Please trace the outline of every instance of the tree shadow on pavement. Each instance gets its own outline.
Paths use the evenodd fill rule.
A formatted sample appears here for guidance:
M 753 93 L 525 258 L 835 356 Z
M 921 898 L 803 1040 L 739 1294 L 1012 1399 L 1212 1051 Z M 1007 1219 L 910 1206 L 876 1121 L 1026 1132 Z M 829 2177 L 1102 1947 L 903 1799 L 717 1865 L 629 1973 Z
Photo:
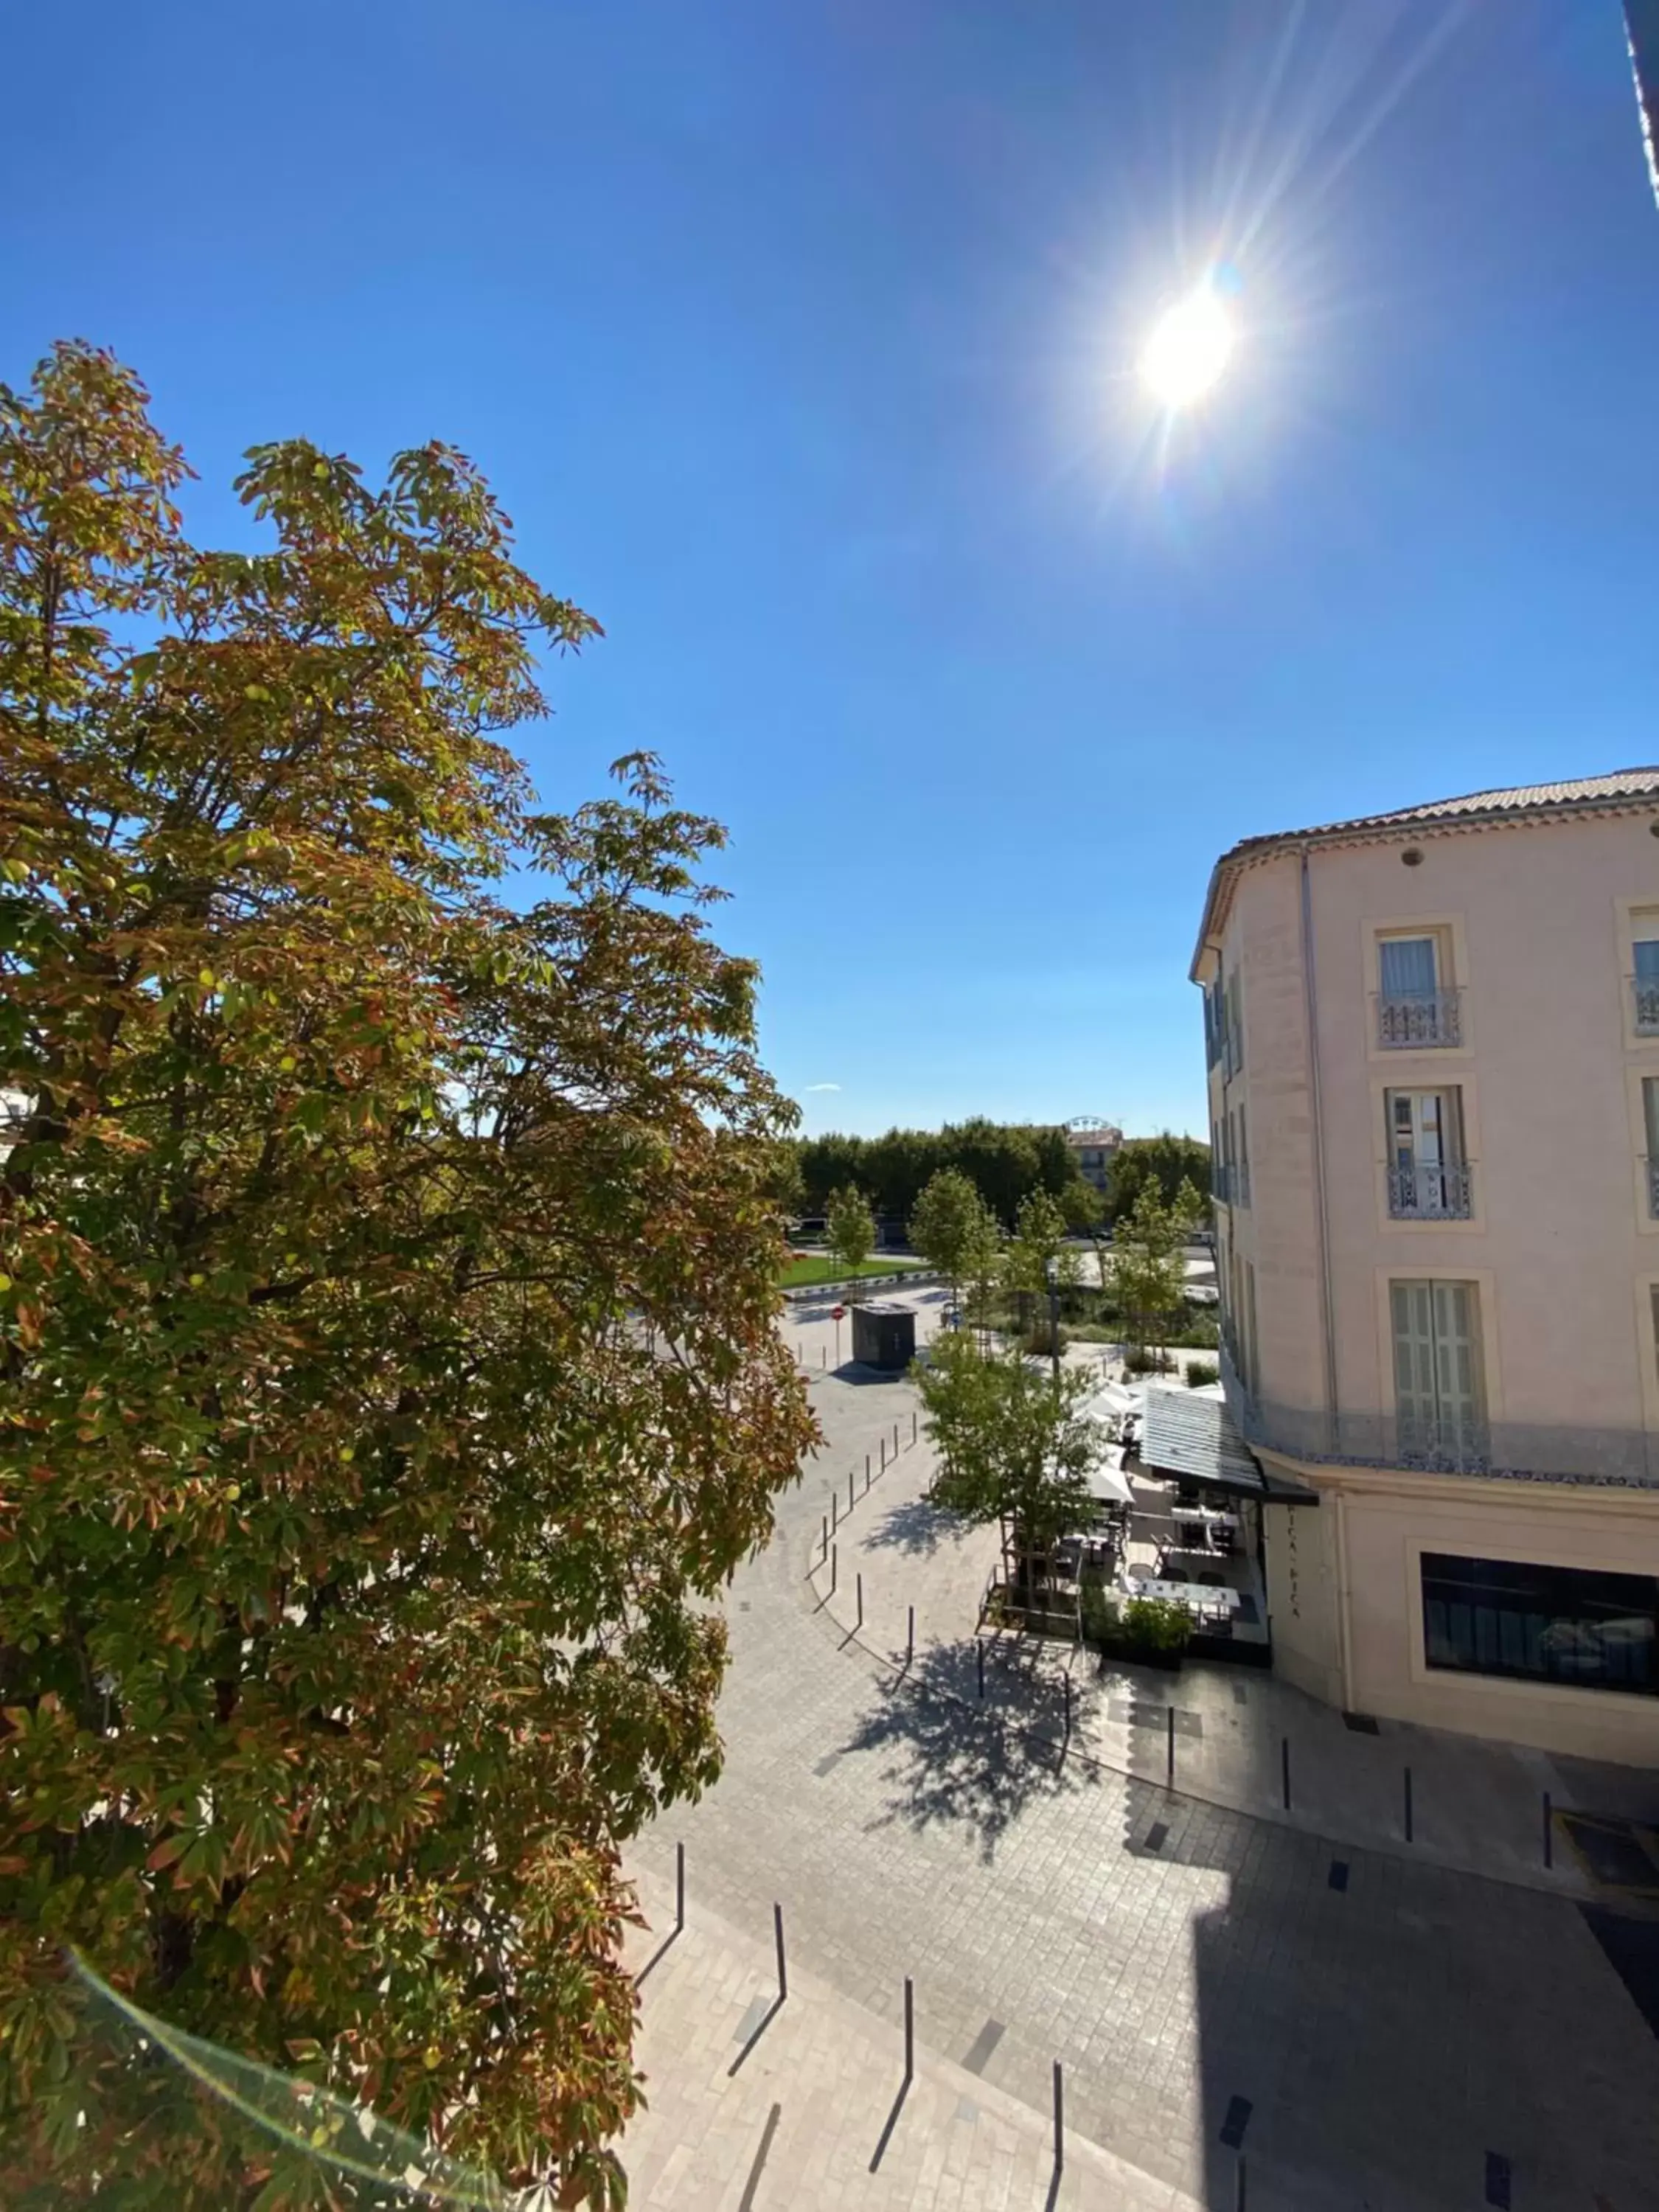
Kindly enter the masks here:
M 885 1547 L 896 1549 L 908 1556 L 931 1556 L 943 1544 L 959 1542 L 969 1533 L 968 1522 L 924 1498 L 902 1502 L 890 1508 L 871 1530 L 866 1540 L 870 1547 Z
M 987 1702 L 977 1701 L 978 1662 L 975 1639 L 932 1648 L 873 1693 L 878 1701 L 859 1719 L 842 1751 L 879 1755 L 885 1810 L 869 1824 L 873 1828 L 902 1825 L 919 1833 L 935 1826 L 966 1828 L 975 1837 L 982 1861 L 991 1863 L 1004 1837 L 1032 1803 L 1099 1786 L 1099 1771 L 1065 1741 L 1066 1704 L 1061 1679 L 1023 1669 L 1017 1711 L 1007 1705 L 996 1660 L 987 1668 Z

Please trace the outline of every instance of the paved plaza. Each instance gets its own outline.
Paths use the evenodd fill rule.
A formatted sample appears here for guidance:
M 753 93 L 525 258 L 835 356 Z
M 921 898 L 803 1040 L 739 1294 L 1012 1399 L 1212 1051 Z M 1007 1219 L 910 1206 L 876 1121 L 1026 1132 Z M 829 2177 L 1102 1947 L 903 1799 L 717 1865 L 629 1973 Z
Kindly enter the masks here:
M 686 1845 L 689 1925 L 645 1980 L 641 2051 L 653 2112 L 624 2143 L 639 2203 L 654 2207 L 1043 2204 L 1049 2187 L 1053 2063 L 1061 2061 L 1077 2177 L 1091 2146 L 1107 2158 L 1075 2203 L 1234 2208 L 1242 2147 L 1254 2207 L 1437 2212 L 1488 2204 L 1635 2212 L 1659 2204 L 1659 2045 L 1582 1909 L 1597 1887 L 1565 1840 L 1543 1866 L 1540 1797 L 1641 1811 L 1643 1778 L 1401 1729 L 1358 1736 L 1264 1674 L 1236 1668 L 1100 1680 L 1085 1654 L 992 1655 L 981 1704 L 970 1632 L 994 1542 L 941 1520 L 925 1502 L 926 1441 L 910 1446 L 913 1389 L 820 1364 L 830 1325 L 810 1307 L 792 1322 L 826 1446 L 781 1506 L 775 1542 L 737 1576 L 729 1599 L 734 1662 L 720 1707 L 727 1767 L 715 1790 L 646 1832 L 631 1856 L 653 1924 L 645 1956 L 669 1928 L 675 1843 Z M 927 2081 L 894 2128 L 892 2182 L 866 2168 L 892 2098 L 906 1974 Z M 734 2077 L 732 2039 L 767 1983 L 775 1902 L 785 1915 L 793 1993 Z M 836 1589 L 817 1561 L 830 1482 L 838 1486 Z M 1417 1780 L 1418 1820 L 1407 1843 L 1398 1796 L 1407 1754 Z M 1176 1710 L 1177 1790 L 1164 1789 L 1170 1707 Z M 1292 1805 L 1282 1806 L 1281 1743 L 1291 1738 Z M 773 2148 L 752 2166 L 774 2104 Z M 1638 1948 L 1659 1930 L 1625 1921 Z

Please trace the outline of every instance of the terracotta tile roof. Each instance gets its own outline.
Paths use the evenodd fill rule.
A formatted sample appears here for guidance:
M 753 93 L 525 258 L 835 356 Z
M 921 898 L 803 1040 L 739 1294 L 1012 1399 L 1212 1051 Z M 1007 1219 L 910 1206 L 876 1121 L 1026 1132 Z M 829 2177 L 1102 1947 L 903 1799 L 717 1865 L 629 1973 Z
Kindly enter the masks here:
M 1332 835 L 1346 830 L 1401 826 L 1489 813 L 1539 811 L 1607 799 L 1659 797 L 1659 765 L 1615 771 L 1603 775 L 1536 785 L 1489 790 L 1389 811 L 1243 840 L 1236 851 L 1278 839 Z
M 1243 839 L 1219 857 L 1212 871 L 1194 965 L 1194 971 L 1213 922 L 1231 899 L 1231 884 L 1243 864 L 1274 848 L 1314 840 L 1360 840 L 1417 826 L 1477 824 L 1482 816 L 1507 820 L 1633 802 L 1659 805 L 1659 766 L 1640 766 L 1593 777 L 1480 792 L 1393 811 L 1298 829 L 1259 834 Z

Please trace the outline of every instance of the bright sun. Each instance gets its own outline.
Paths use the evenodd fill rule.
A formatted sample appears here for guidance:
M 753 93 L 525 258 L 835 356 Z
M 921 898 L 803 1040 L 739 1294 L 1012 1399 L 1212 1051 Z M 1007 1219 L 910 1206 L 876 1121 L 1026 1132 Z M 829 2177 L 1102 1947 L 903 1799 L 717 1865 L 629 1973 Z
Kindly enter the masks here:
M 1141 376 L 1152 392 L 1166 409 L 1173 410 L 1191 404 L 1212 387 L 1223 374 L 1234 348 L 1234 332 L 1229 316 L 1211 291 L 1202 289 L 1166 311 L 1152 331 L 1139 361 Z

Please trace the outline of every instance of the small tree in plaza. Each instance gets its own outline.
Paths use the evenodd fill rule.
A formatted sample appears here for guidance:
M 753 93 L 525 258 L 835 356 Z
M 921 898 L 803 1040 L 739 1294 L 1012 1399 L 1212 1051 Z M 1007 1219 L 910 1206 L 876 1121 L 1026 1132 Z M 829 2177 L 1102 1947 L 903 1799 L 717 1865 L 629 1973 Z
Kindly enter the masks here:
M 1064 1370 L 1054 1379 L 1014 1347 L 986 1352 L 964 1335 L 936 1338 L 927 1361 L 915 1369 L 927 1430 L 939 1454 L 939 1467 L 929 1492 L 933 1501 L 976 1523 L 1000 1522 L 1010 1585 L 1018 1598 L 1029 1593 L 1042 1560 L 1060 1534 L 1085 1519 L 1092 1507 L 1087 1477 L 1108 1446 L 1104 1428 L 1079 1410 L 1097 1384 L 1097 1376 L 1082 1370 Z
M 963 1255 L 963 1278 L 971 1285 L 972 1313 L 982 1340 L 986 1340 L 991 1321 L 992 1299 L 1006 1268 L 1007 1242 L 994 1215 L 982 1204 Z
M 1190 1182 L 1182 1182 L 1173 1203 L 1166 1203 L 1155 1180 L 1149 1178 L 1140 1185 L 1132 1212 L 1119 1225 L 1110 1256 L 1110 1285 L 1123 1319 L 1125 1341 L 1142 1351 L 1181 1310 L 1185 1297 L 1184 1249 L 1206 1212 L 1206 1203 Z
M 858 1273 L 871 1255 L 876 1241 L 876 1225 L 867 1200 L 855 1184 L 845 1184 L 831 1194 L 826 1210 L 826 1241 L 832 1255 L 854 1281 L 853 1295 L 856 1302 Z
M 958 1302 L 961 1283 L 969 1276 L 974 1256 L 990 1218 L 971 1180 L 959 1170 L 947 1169 L 934 1174 L 921 1194 L 908 1225 L 912 1248 L 948 1279 L 953 1305 Z
M 1052 1272 L 1054 1289 L 1072 1290 L 1081 1282 L 1080 1254 L 1066 1239 L 1066 1218 L 1058 1200 L 1046 1190 L 1036 1190 L 1023 1200 L 1018 1211 L 1016 1231 L 1007 1248 L 1007 1279 L 1020 1296 L 1022 1326 L 1033 1328 L 1032 1348 L 1052 1353 L 1059 1347 L 1048 1340 L 1052 1322 L 1045 1307 L 1040 1324 L 1032 1324 L 1033 1303 L 1048 1298 Z

